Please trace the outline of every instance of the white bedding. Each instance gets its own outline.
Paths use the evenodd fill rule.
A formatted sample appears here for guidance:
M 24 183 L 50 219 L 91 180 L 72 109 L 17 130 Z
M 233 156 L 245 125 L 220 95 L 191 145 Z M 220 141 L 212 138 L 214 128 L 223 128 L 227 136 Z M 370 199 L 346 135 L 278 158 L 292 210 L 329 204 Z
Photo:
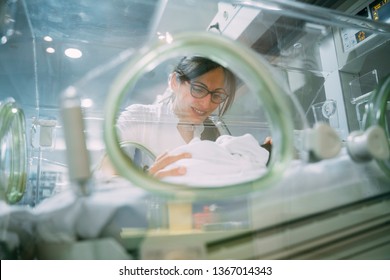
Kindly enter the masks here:
M 185 184 L 197 186 L 220 186 L 237 183 L 250 180 L 257 178 L 266 172 L 266 165 L 269 156 L 269 152 L 260 146 L 257 140 L 250 134 L 245 135 L 236 137 L 237 136 L 224 135 L 219 137 L 215 142 L 194 138 L 189 144 L 181 146 L 168 153 L 173 155 L 185 152 L 191 153 L 192 157 L 187 159 L 180 160 L 166 167 L 166 169 L 179 166 L 185 166 L 188 172 L 182 176 L 172 176 L 164 178 L 163 180 L 172 183 Z

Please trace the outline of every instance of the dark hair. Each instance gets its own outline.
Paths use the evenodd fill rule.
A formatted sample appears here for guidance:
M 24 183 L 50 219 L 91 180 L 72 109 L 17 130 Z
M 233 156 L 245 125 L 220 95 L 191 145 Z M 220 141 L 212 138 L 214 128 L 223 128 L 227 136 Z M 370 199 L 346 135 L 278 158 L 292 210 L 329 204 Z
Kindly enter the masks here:
M 218 116 L 222 116 L 232 104 L 235 96 L 236 88 L 236 80 L 234 74 L 228 69 L 210 59 L 204 57 L 198 56 L 193 56 L 191 57 L 183 57 L 174 69 L 173 72 L 177 74 L 177 78 L 179 82 L 183 83 L 184 82 L 190 81 L 208 72 L 217 68 L 222 68 L 224 72 L 225 80 L 225 90 L 229 96 L 227 100 L 223 103 Z

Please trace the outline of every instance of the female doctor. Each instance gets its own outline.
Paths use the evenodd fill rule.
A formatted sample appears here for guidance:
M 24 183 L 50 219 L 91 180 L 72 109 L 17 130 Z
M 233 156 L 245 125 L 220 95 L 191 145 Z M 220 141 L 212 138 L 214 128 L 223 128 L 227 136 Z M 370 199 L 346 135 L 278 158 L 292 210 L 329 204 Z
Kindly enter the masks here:
M 167 90 L 163 95 L 158 97 L 156 103 L 151 105 L 133 104 L 127 107 L 120 115 L 117 121 L 118 136 L 121 142 L 129 141 L 141 144 L 158 156 L 153 164 L 148 169 L 148 173 L 158 178 L 183 175 L 187 172 L 185 167 L 181 166 L 170 169 L 163 168 L 178 160 L 191 157 L 189 153 L 184 153 L 176 155 L 169 155 L 168 151 L 188 143 L 195 137 L 205 140 L 216 141 L 220 133 L 209 117 L 213 113 L 222 116 L 231 105 L 234 99 L 236 87 L 236 81 L 232 72 L 219 64 L 207 58 L 196 56 L 182 58 L 169 76 Z M 107 175 L 117 175 L 107 156 L 105 156 L 101 165 L 101 170 Z

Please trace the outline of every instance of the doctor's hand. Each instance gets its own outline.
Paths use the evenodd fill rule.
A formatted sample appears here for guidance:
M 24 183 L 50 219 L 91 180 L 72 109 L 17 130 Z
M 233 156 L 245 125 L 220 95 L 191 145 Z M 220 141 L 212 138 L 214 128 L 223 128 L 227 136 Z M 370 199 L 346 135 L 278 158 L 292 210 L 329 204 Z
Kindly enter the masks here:
M 159 156 L 158 156 L 152 166 L 148 169 L 148 173 L 153 176 L 160 179 L 169 176 L 181 176 L 186 174 L 186 167 L 182 166 L 176 167 L 171 168 L 173 169 L 168 169 L 164 170 L 167 166 L 181 159 L 190 158 L 191 158 L 191 154 L 187 153 L 183 153 L 176 155 L 170 155 L 166 152 Z

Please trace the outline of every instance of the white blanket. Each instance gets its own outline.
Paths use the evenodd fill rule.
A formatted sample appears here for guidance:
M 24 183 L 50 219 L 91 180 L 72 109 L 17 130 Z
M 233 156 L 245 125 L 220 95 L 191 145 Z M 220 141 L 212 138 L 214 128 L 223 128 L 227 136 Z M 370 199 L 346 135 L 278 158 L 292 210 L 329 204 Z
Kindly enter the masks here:
M 193 157 L 180 160 L 164 168 L 169 169 L 173 167 L 184 166 L 188 169 L 184 176 L 174 176 L 166 177 L 162 180 L 172 183 L 193 185 L 194 186 L 221 186 L 239 183 L 257 178 L 266 172 L 266 165 L 269 156 L 269 152 L 260 146 L 257 140 L 251 134 L 247 134 L 238 137 L 227 135 L 220 136 L 215 142 L 194 138 L 189 144 L 181 146 L 168 153 L 173 155 L 186 152 L 190 153 Z
M 41 202 L 33 211 L 35 218 L 36 239 L 48 242 L 70 242 L 82 238 L 97 238 L 106 225 L 114 219 L 117 219 L 116 214 L 120 211 L 124 209 L 127 214 L 126 220 L 117 221 L 118 224 L 129 227 L 147 227 L 145 201 L 148 195 L 147 192 L 142 189 L 135 187 L 125 179 L 117 177 L 108 182 L 104 182 L 96 181 L 93 188 L 93 192 L 90 196 L 82 197 L 75 195 L 71 188 Z

